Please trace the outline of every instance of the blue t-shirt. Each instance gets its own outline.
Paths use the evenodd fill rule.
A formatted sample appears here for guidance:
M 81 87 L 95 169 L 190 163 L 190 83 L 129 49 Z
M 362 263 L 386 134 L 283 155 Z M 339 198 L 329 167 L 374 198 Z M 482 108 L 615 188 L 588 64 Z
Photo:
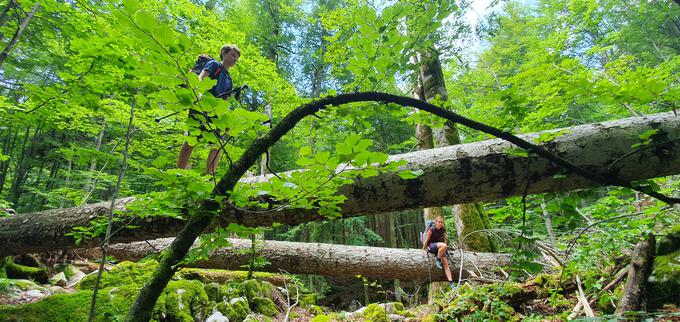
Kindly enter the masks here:
M 227 99 L 229 95 L 225 94 L 233 89 L 233 82 L 231 78 L 229 73 L 222 67 L 220 63 L 215 60 L 211 60 L 204 65 L 204 70 L 208 70 L 210 79 L 217 79 L 217 84 L 208 91 L 218 98 Z M 215 74 L 219 67 L 220 73 L 215 76 Z

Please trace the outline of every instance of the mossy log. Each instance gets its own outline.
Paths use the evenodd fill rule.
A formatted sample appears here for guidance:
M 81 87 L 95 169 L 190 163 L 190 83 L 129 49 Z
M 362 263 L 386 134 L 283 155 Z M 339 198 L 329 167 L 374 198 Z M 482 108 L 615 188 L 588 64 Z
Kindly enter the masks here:
M 34 267 L 22 265 L 15 263 L 11 256 L 6 256 L 0 260 L 0 278 L 26 279 L 30 279 L 42 283 L 46 283 L 48 278 L 48 273 L 46 267 Z
M 522 194 L 526 187 L 529 194 L 570 190 L 596 186 L 601 184 L 559 167 L 549 160 L 531 154 L 529 158 L 509 152 L 517 148 L 503 140 L 489 140 L 392 156 L 389 160 L 407 160 L 407 168 L 423 170 L 423 174 L 416 179 L 404 180 L 395 174 L 385 173 L 369 178 L 357 179 L 354 183 L 341 188 L 340 192 L 348 198 L 341 206 L 344 218 L 413 208 L 493 200 Z M 671 140 L 680 136 L 680 117 L 670 112 L 603 123 L 583 125 L 561 130 L 562 134 L 542 146 L 581 167 L 604 176 L 625 182 L 680 173 L 680 140 Z M 74 248 L 73 238 L 64 235 L 77 226 L 87 226 L 90 219 L 106 214 L 109 202 L 19 215 L 0 219 L 0 256 L 57 249 Z M 247 226 L 268 226 L 275 222 L 292 225 L 325 218 L 314 211 L 294 209 L 253 214 L 238 211 L 233 208 L 225 208 L 216 220 L 221 226 L 238 221 Z M 126 242 L 172 236 L 176 234 L 185 222 L 173 218 L 149 216 L 133 224 L 139 228 L 118 230 L 111 242 Z M 634 151 L 630 147 L 638 143 L 640 134 L 653 129 L 658 130 L 650 145 Z M 116 208 L 123 211 L 132 198 L 123 198 L 116 203 Z M 541 132 L 521 136 L 531 142 L 542 134 Z M 266 180 L 267 176 L 248 179 L 248 182 Z M 92 248 L 101 241 L 97 240 L 89 244 Z
M 427 256 L 422 249 L 399 249 L 391 248 L 274 241 L 256 243 L 257 255 L 265 258 L 270 264 L 258 270 L 279 273 L 281 269 L 293 274 L 316 274 L 337 277 L 353 277 L 360 274 L 369 278 L 394 279 L 425 281 L 445 281 L 444 272 L 435 267 L 433 255 Z M 250 240 L 230 239 L 231 247 L 218 249 L 211 253 L 209 259 L 189 264 L 189 267 L 240 270 L 249 260 Z M 501 276 L 496 268 L 510 265 L 510 254 L 464 252 L 463 271 L 463 278 L 473 276 L 494 277 Z M 127 244 L 114 244 L 109 247 L 108 254 L 119 260 L 128 260 L 135 261 L 168 247 L 173 239 L 168 238 Z M 454 279 L 458 278 L 461 260 L 459 251 L 452 249 L 450 262 Z M 77 253 L 82 256 L 93 257 L 100 256 L 98 248 Z

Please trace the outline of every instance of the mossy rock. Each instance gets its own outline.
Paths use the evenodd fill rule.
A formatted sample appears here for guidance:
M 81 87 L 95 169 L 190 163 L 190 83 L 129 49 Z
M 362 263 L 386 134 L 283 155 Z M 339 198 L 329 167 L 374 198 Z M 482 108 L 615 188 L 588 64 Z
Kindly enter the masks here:
M 674 252 L 663 256 L 657 256 L 654 261 L 653 271 L 649 280 L 649 285 L 647 294 L 648 300 L 648 305 L 655 309 L 665 304 L 671 303 L 676 305 L 680 305 L 680 249 Z
M 250 314 L 242 321 L 245 322 L 270 322 L 273 320 L 272 319 L 266 316 L 258 314 Z
M 241 287 L 243 294 L 247 299 L 250 303 L 251 302 L 253 298 L 260 296 L 261 292 L 261 286 L 259 282 L 251 279 L 252 280 L 247 280 L 243 282 L 242 281 Z
M 363 311 L 362 315 L 365 321 L 378 322 L 389 322 L 385 308 L 378 304 L 374 303 L 367 306 L 365 310 Z
M 16 289 L 20 291 L 34 290 L 38 290 L 43 291 L 44 287 L 41 286 L 30 280 L 22 279 L 14 279 L 0 278 L 0 293 L 5 293 L 11 291 L 12 289 Z
M 258 297 L 262 297 L 271 299 L 273 295 L 275 288 L 271 283 L 267 282 L 258 282 L 257 280 L 251 279 L 252 280 L 247 280 L 241 283 L 242 294 L 247 298 L 249 302 L 254 298 Z
M 80 272 L 74 265 L 68 264 L 58 264 L 54 266 L 54 272 L 57 273 L 64 273 L 67 280 L 69 280 L 74 276 Z
M 171 321 L 184 321 L 191 322 L 197 320 L 203 320 L 209 315 L 210 311 L 208 307 L 209 301 L 208 297 L 201 282 L 193 280 L 181 280 L 179 281 L 170 281 L 164 290 L 154 310 L 160 316 Z
M 222 293 L 225 298 L 230 299 L 241 297 L 245 297 L 244 296 L 243 288 L 241 283 L 230 283 L 227 285 L 221 285 L 221 289 Z
M 316 315 L 320 315 L 324 314 L 324 310 L 319 306 L 315 305 L 310 305 L 309 308 L 309 312 L 316 316 Z
M 224 294 L 221 286 L 217 283 L 213 282 L 206 285 L 205 286 L 205 291 L 209 299 L 210 300 L 216 302 L 222 302 L 224 297 Z
M 260 297 L 255 297 L 250 301 L 249 301 L 251 309 L 255 312 L 260 313 L 266 316 L 271 317 L 276 316 L 279 312 L 278 308 L 274 302 L 270 298 Z
M 657 239 L 656 248 L 656 256 L 666 255 L 674 252 L 680 249 L 680 225 L 675 225 L 670 231 L 667 235 Z
M 248 301 L 244 296 L 239 298 L 234 298 L 228 303 L 223 302 L 218 304 L 214 308 L 219 311 L 228 318 L 230 322 L 234 322 L 243 321 L 250 312 Z
M 124 261 L 120 263 L 109 271 L 102 274 L 102 278 L 99 287 L 102 288 L 113 287 L 131 284 L 142 285 L 149 280 L 159 263 L 155 259 L 137 263 Z M 82 279 L 76 288 L 83 290 L 93 289 L 97 276 L 95 272 Z

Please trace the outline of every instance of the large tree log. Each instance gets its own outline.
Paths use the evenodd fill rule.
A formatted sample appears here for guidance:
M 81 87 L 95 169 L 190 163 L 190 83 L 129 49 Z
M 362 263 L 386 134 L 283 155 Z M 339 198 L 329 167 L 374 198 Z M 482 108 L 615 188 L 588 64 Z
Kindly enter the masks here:
M 514 147 L 510 143 L 496 139 L 392 156 L 389 160 L 407 160 L 408 168 L 424 170 L 423 176 L 407 181 L 394 174 L 387 173 L 366 179 L 359 179 L 353 184 L 345 186 L 339 192 L 349 197 L 342 206 L 343 216 L 348 217 L 421 207 L 494 200 L 522 194 L 526 187 L 528 194 L 570 190 L 600 185 L 583 177 L 563 170 L 545 159 L 535 156 L 525 157 L 507 153 Z M 631 181 L 680 173 L 680 117 L 670 112 L 609 122 L 584 125 L 568 128 L 566 133 L 541 145 L 549 150 L 581 167 L 604 176 L 622 181 Z M 74 247 L 72 238 L 63 235 L 77 226 L 85 226 L 93 217 L 105 214 L 108 206 L 107 202 L 75 208 L 50 210 L 0 219 L 0 256 Z M 313 211 L 290 209 L 280 211 L 254 214 L 227 208 L 218 219 L 220 225 L 236 222 L 249 226 L 261 226 L 273 223 L 296 224 L 324 218 Z M 122 229 L 113 236 L 113 242 L 126 242 L 172 236 L 181 228 L 184 222 L 169 218 L 149 217 L 140 222 L 135 222 L 137 229 Z M 632 146 L 641 142 L 639 135 L 650 130 L 658 130 L 651 143 L 635 150 Z M 117 208 L 122 210 L 131 197 L 117 202 Z M 538 137 L 540 132 L 521 136 L 531 141 Z M 254 181 L 267 179 L 255 176 Z
M 393 279 L 403 279 L 421 281 L 446 281 L 443 271 L 435 267 L 433 255 L 426 256 L 425 251 L 418 249 L 400 249 L 392 248 L 275 241 L 256 242 L 257 255 L 265 258 L 272 264 L 257 270 L 277 273 L 283 270 L 293 274 L 315 274 L 338 277 L 353 277 L 358 274 L 370 278 Z M 233 246 L 219 249 L 211 253 L 208 260 L 199 261 L 189 264 L 189 267 L 236 270 L 241 270 L 247 265 L 250 258 L 251 240 L 229 239 Z M 463 279 L 471 276 L 487 278 L 499 276 L 497 268 L 510 265 L 510 254 L 464 252 L 463 269 Z M 107 254 L 117 259 L 135 261 L 164 249 L 170 245 L 172 238 L 164 238 L 150 241 L 110 245 Z M 451 250 L 450 255 L 450 263 L 454 279 L 458 279 L 461 260 L 459 250 Z M 99 258 L 100 248 L 94 248 L 82 252 L 78 252 L 80 256 Z

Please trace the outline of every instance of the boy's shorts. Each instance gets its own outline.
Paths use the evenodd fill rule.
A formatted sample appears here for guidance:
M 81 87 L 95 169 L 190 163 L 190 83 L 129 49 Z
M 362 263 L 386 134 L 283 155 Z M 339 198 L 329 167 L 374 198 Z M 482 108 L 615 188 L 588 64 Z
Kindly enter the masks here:
M 198 129 L 200 130 L 200 134 L 197 137 L 197 141 L 201 141 L 204 132 L 211 133 L 222 140 L 226 139 L 226 133 L 223 137 L 222 131 L 216 128 L 210 129 L 206 126 L 206 123 L 211 123 L 212 119 L 206 112 L 201 112 L 194 109 L 189 109 L 189 117 L 198 122 L 199 124 Z

